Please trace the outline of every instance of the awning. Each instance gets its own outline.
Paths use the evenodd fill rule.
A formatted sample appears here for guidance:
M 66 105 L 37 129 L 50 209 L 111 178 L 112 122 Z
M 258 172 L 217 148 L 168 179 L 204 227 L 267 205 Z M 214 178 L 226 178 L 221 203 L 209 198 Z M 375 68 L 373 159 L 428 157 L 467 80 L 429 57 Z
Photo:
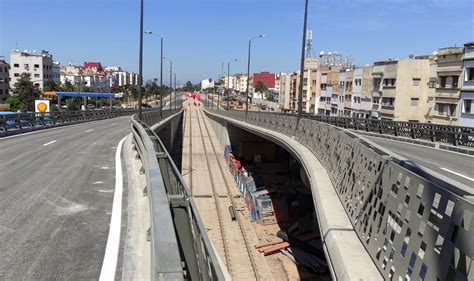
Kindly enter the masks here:
M 68 97 L 116 97 L 116 94 L 114 93 L 104 93 L 84 92 L 44 92 L 43 95 L 45 96 L 49 96 Z

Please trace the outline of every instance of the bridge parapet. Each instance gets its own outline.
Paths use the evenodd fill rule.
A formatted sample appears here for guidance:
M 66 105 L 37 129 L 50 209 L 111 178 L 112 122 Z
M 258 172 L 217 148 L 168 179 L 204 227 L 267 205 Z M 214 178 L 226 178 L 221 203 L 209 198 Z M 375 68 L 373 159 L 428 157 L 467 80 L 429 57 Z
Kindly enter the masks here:
M 219 262 L 201 219 L 197 211 L 197 206 L 189 192 L 185 182 L 167 150 L 151 126 L 158 130 L 173 119 L 178 117 L 182 114 L 182 110 L 164 110 L 162 119 L 159 111 L 153 110 L 142 114 L 142 122 L 135 114 L 132 118 L 132 129 L 133 139 L 138 155 L 142 162 L 146 181 L 146 187 L 149 198 L 150 212 L 151 272 L 151 280 L 162 280 L 166 279 L 179 280 L 225 280 L 227 276 L 223 265 Z
M 292 114 L 283 114 L 248 112 L 233 111 L 207 110 L 212 113 L 231 118 L 281 133 L 295 139 L 312 151 L 327 170 L 337 194 L 361 242 L 374 263 L 383 276 L 388 279 L 407 279 L 416 278 L 422 280 L 474 280 L 474 228 L 473 223 L 474 205 L 473 188 L 453 181 L 400 157 L 349 131 L 311 118 L 304 118 L 297 124 L 296 116 Z

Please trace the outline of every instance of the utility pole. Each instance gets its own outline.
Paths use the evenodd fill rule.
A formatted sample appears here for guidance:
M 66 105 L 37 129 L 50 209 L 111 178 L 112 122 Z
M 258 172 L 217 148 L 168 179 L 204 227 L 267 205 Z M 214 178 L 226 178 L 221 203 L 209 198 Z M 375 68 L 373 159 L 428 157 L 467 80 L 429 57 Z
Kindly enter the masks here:
M 172 62 L 170 59 L 170 92 L 171 90 L 170 95 L 170 109 L 172 109 L 172 96 L 173 92 L 172 77 Z
M 176 90 L 177 92 L 176 87 L 176 73 L 174 73 L 174 92 L 175 90 L 174 99 L 174 106 L 176 110 L 177 108 L 177 95 Z
M 139 47 L 139 62 L 138 93 L 138 119 L 141 120 L 142 118 L 142 79 L 143 71 L 142 67 L 143 57 L 143 18 L 144 0 L 141 0 L 140 19 L 140 40 Z
M 303 31 L 302 47 L 300 67 L 300 82 L 299 89 L 298 104 L 298 108 L 297 123 L 298 125 L 302 115 L 302 99 L 303 93 L 304 71 L 305 51 L 306 39 L 307 17 L 308 4 L 308 0 L 305 0 L 304 20 Z

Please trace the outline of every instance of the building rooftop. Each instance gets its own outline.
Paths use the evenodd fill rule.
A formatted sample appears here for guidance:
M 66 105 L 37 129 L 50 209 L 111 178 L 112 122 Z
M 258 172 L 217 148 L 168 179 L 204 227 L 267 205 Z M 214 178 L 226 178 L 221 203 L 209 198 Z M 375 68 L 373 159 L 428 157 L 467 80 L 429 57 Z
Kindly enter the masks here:
M 40 52 L 35 51 L 37 50 L 30 51 L 26 50 L 12 49 L 11 52 L 11 54 L 19 54 L 22 56 L 27 56 L 46 57 L 52 57 L 48 50 L 43 50 Z

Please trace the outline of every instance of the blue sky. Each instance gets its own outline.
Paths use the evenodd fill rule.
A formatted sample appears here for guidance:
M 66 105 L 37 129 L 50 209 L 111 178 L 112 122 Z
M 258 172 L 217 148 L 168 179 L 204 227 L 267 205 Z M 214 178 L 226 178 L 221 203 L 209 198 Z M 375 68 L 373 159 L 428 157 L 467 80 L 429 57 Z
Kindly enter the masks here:
M 172 58 L 178 81 L 194 81 L 217 77 L 221 71 L 221 62 L 238 59 L 231 67 L 231 73 L 246 71 L 248 38 L 262 33 L 268 34 L 267 38 L 254 41 L 252 51 L 252 72 L 267 70 L 275 72 L 297 70 L 300 56 L 304 0 L 145 0 L 145 30 L 152 30 L 165 36 L 165 57 Z M 335 50 L 345 55 L 353 55 L 356 64 L 361 65 L 388 58 L 402 58 L 412 54 L 428 54 L 438 48 L 463 44 L 468 41 L 474 41 L 474 0 L 309 0 L 308 28 L 313 30 L 314 52 Z M 17 45 L 19 49 L 37 50 L 48 49 L 63 65 L 70 62 L 99 61 L 104 65 L 119 65 L 128 70 L 138 71 L 139 0 L 0 0 L 0 54 L 9 59 L 9 52 Z M 145 36 L 144 69 L 144 79 L 159 77 L 159 37 Z

